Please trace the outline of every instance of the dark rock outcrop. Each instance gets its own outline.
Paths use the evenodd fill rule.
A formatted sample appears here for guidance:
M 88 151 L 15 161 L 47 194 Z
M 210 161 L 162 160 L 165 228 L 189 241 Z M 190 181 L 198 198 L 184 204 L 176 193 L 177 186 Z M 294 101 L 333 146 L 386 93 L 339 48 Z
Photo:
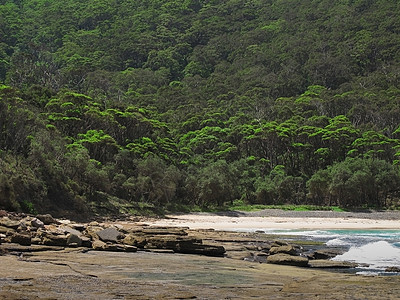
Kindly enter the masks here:
M 316 260 L 325 259 L 329 259 L 335 257 L 344 253 L 344 250 L 340 248 L 327 248 L 325 249 L 320 249 L 315 251 L 308 255 L 309 259 L 318 259 Z

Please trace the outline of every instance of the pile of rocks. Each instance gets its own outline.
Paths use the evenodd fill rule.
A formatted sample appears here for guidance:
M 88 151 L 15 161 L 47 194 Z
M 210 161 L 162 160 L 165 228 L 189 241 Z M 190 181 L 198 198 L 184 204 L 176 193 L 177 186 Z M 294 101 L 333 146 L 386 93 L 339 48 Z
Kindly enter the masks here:
M 86 224 L 73 223 L 67 220 L 64 221 L 55 219 L 50 215 L 25 216 L 8 214 L 0 217 L 0 248 L 3 251 L 41 251 L 50 249 L 55 250 L 67 247 L 84 247 L 82 248 L 104 251 L 114 251 L 135 252 L 139 250 L 196 254 L 211 256 L 223 256 L 225 252 L 224 247 L 216 245 L 207 245 L 200 239 L 189 236 L 185 229 L 164 227 L 132 226 L 126 228 L 122 226 L 93 222 Z

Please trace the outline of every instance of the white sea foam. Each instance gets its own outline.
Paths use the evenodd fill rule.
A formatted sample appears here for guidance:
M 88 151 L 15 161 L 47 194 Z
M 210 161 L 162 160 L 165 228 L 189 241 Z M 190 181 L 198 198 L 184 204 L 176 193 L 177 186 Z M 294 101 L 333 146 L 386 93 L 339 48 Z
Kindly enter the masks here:
M 294 236 L 300 236 L 306 239 L 325 242 L 327 247 L 341 247 L 349 250 L 345 253 L 334 258 L 334 260 L 349 261 L 369 265 L 369 268 L 362 268 L 357 274 L 369 275 L 388 274 L 385 269 L 392 266 L 400 267 L 400 230 L 363 230 L 359 229 L 355 230 L 299 230 L 283 229 L 279 230 L 273 229 L 258 228 L 257 230 L 270 234 L 275 234 L 278 236 L 286 236 L 290 239 Z M 240 231 L 255 231 L 256 229 L 251 230 L 237 230 Z
M 334 258 L 333 260 L 346 261 L 354 262 L 362 264 L 368 264 L 372 268 L 383 268 L 391 266 L 400 266 L 400 248 L 397 247 L 391 244 L 386 241 L 379 241 L 371 243 L 358 247 L 351 247 L 349 251 L 345 253 Z
M 351 243 L 350 242 L 340 238 L 337 238 L 330 240 L 326 242 L 326 246 L 331 247 L 342 247 L 351 245 Z

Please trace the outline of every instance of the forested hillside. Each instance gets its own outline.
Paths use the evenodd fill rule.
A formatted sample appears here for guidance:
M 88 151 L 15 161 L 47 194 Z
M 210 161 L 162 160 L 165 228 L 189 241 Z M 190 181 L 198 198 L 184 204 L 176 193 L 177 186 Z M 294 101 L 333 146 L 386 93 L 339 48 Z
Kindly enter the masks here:
M 1 0 L 0 5 L 0 208 L 33 212 L 50 211 L 58 215 L 99 213 L 132 212 L 142 209 L 221 206 L 235 200 L 260 204 L 297 204 L 338 205 L 344 207 L 400 207 L 400 2 L 393 0 L 319 0 L 151 0 L 147 1 L 121 0 Z

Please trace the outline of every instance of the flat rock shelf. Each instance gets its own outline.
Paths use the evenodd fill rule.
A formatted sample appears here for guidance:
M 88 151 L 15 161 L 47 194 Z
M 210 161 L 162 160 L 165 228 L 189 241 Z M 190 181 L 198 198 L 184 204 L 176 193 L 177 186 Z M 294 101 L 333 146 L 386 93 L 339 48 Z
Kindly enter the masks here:
M 323 271 L 315 269 L 257 263 L 240 260 L 195 255 L 140 252 L 135 253 L 94 251 L 84 253 L 74 250 L 35 252 L 18 256 L 8 255 L 0 257 L 2 269 L 0 283 L 0 299 L 149 299 L 300 299 L 397 299 L 400 292 L 400 276 L 386 277 L 369 277 Z

